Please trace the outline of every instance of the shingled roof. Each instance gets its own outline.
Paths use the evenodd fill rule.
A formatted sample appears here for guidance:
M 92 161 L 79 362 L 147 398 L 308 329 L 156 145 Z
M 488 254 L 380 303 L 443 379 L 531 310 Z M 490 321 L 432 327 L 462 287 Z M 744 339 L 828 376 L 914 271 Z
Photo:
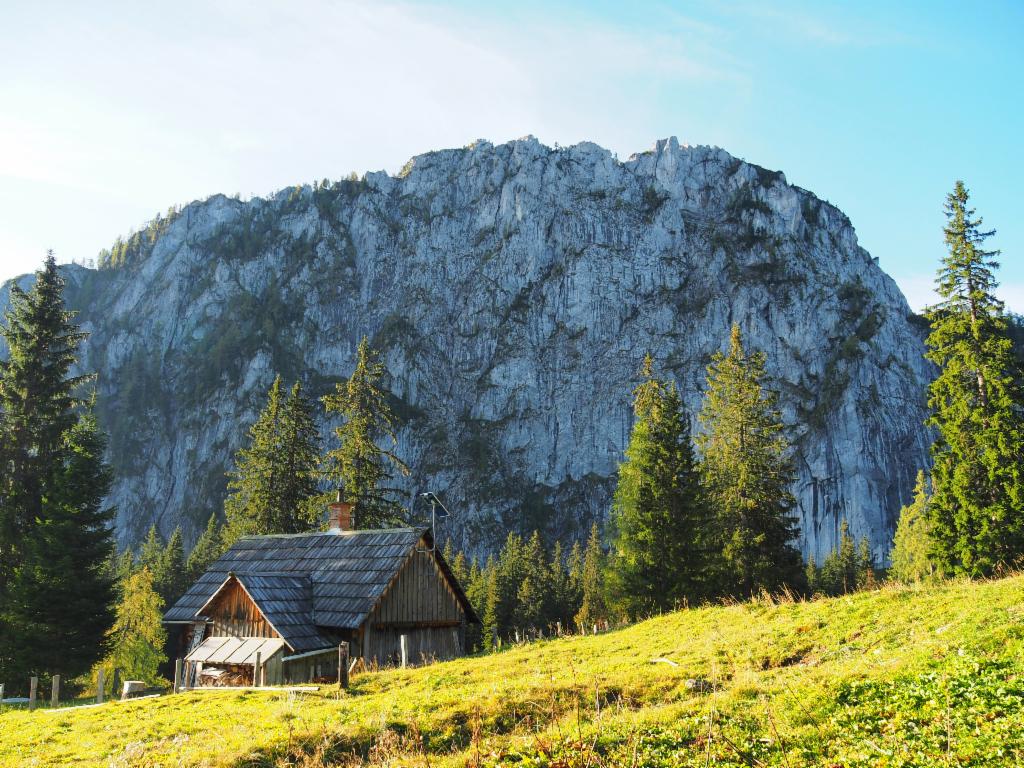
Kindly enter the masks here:
M 296 652 L 327 647 L 333 643 L 322 630 L 338 629 L 351 630 L 359 627 L 422 538 L 430 539 L 429 530 L 399 529 L 355 531 L 330 531 L 304 534 L 243 537 L 219 558 L 165 614 L 164 622 L 189 622 L 197 619 L 203 608 L 233 575 L 250 594 L 270 622 Z M 471 622 L 477 619 L 462 590 L 444 563 L 438 559 Z
M 337 643 L 337 639 L 317 628 L 313 620 L 312 583 L 310 577 L 281 574 L 248 573 L 238 574 L 232 572 L 197 613 L 204 616 L 205 608 L 228 586 L 235 580 L 249 595 L 267 620 L 294 653 L 329 647 Z

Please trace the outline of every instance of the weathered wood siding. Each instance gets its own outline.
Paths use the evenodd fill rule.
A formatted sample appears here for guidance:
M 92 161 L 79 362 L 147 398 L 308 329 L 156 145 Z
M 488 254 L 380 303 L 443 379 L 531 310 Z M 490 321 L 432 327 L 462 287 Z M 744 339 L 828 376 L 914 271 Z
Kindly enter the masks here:
M 203 613 L 213 621 L 207 632 L 207 636 L 260 637 L 280 637 L 272 627 L 238 582 L 230 583 L 224 590 Z
M 337 670 L 338 652 L 335 648 L 323 652 L 292 660 L 283 660 L 282 665 L 282 682 L 286 684 L 304 683 L 313 681 L 319 678 L 329 678 L 332 682 L 337 680 Z
M 464 631 L 460 626 L 453 627 L 422 627 L 416 628 L 375 630 L 371 636 L 371 655 L 380 666 L 399 666 L 401 658 L 400 636 L 404 634 L 407 638 L 407 662 L 411 665 L 419 665 L 456 658 L 463 655 Z
M 465 613 L 454 592 L 441 571 L 432 553 L 416 551 L 406 563 L 364 624 L 360 651 L 368 664 L 375 660 L 380 665 L 397 664 L 400 660 L 400 635 L 406 635 L 409 664 L 457 657 L 463 653 Z
M 284 648 L 276 653 L 268 660 L 262 663 L 264 667 L 264 685 L 279 685 L 284 683 L 283 664 L 282 660 L 285 653 Z

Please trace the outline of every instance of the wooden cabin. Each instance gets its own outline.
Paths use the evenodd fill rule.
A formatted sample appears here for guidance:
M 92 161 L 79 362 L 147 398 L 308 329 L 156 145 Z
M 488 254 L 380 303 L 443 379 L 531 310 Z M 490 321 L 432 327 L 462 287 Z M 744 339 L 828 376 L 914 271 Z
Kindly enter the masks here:
M 403 635 L 409 664 L 448 659 L 465 654 L 465 625 L 479 622 L 462 589 L 434 544 L 429 529 L 350 530 L 351 508 L 341 503 L 331 505 L 332 528 L 326 532 L 246 537 L 235 543 L 165 614 L 164 623 L 177 632 L 177 651 L 193 684 L 281 684 L 336 679 L 339 643 L 348 641 L 351 658 L 361 659 L 367 668 L 394 665 L 400 662 Z

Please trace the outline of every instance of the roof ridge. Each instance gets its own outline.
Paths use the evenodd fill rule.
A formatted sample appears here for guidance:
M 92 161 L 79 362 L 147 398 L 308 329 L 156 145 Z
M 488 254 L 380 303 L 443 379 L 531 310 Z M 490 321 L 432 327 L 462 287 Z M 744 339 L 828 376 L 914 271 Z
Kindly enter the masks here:
M 350 531 L 331 530 L 325 531 L 313 531 L 301 533 L 249 535 L 240 537 L 236 542 L 276 538 L 295 538 L 319 536 L 326 536 L 335 537 L 339 536 L 350 537 L 365 534 L 396 533 L 417 533 L 421 535 L 430 529 L 427 527 L 402 527 L 395 528 L 361 529 Z
M 292 572 L 283 571 L 245 570 L 232 569 L 229 573 L 237 578 L 242 577 L 289 578 L 300 579 L 310 579 L 310 573 L 303 571 L 290 571 Z

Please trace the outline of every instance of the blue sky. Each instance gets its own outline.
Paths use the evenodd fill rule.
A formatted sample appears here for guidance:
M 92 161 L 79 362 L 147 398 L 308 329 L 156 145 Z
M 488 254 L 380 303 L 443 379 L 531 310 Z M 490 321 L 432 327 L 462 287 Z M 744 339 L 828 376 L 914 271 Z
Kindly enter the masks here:
M 34 268 L 51 246 L 62 260 L 85 259 L 171 205 L 221 192 L 262 195 L 287 185 L 383 168 L 395 173 L 411 155 L 484 138 L 498 142 L 532 133 L 548 144 L 593 140 L 625 157 L 670 134 L 689 144 L 712 144 L 771 169 L 841 207 L 852 218 L 861 242 L 899 282 L 915 309 L 925 303 L 942 246 L 942 200 L 956 178 L 964 178 L 986 223 L 999 231 L 992 244 L 1003 250 L 1002 291 L 1011 309 L 1024 312 L 1022 195 L 1024 116 L 1024 3 L 587 2 L 429 3 L 227 0 L 165 4 L 0 1 L 0 280 Z

